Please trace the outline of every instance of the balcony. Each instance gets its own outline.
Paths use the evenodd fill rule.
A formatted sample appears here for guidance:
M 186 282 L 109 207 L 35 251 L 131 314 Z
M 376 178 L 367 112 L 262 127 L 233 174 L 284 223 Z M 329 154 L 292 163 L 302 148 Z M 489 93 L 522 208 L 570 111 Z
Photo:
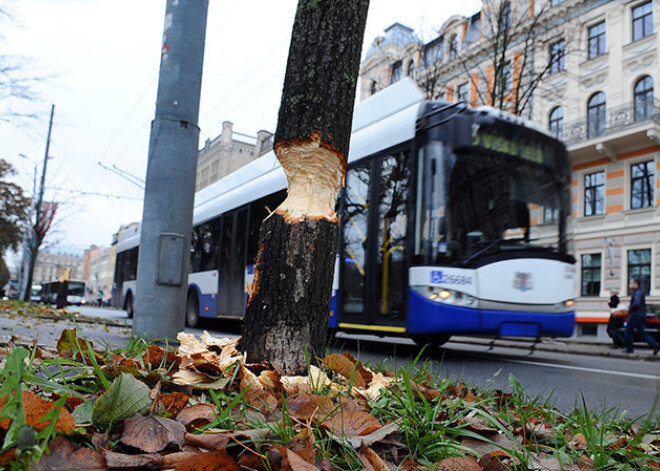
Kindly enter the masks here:
M 660 100 L 647 100 L 644 106 L 635 106 L 634 102 L 620 106 L 606 109 L 605 118 L 600 120 L 600 127 L 593 123 L 589 124 L 586 117 L 582 119 L 566 123 L 564 130 L 564 141 L 570 151 L 573 162 L 586 158 L 593 158 L 594 153 L 599 153 L 614 161 L 617 154 L 647 147 L 653 144 L 660 144 Z

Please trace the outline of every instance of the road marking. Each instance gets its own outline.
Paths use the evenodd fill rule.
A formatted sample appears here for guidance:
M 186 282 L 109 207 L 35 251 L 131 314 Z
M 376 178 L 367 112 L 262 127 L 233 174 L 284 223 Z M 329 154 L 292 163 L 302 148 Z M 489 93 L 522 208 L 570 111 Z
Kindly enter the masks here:
M 591 368 L 574 366 L 557 364 L 520 360 L 514 360 L 508 359 L 504 361 L 515 363 L 537 366 L 551 367 L 555 368 L 581 371 L 614 375 L 630 377 L 646 379 L 656 380 L 660 377 L 657 375 L 650 375 L 634 373 L 615 371 Z

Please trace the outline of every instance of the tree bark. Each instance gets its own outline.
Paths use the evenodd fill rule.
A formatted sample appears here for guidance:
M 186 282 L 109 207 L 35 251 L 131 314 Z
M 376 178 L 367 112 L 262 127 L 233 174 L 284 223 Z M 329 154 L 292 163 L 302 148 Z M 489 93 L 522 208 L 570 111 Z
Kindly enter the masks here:
M 296 11 L 274 146 L 275 152 L 288 178 L 288 197 L 264 222 L 260 234 L 260 246 L 251 293 L 245 315 L 242 345 L 250 361 L 268 361 L 285 374 L 305 374 L 309 362 L 322 354 L 330 306 L 337 238 L 338 220 L 334 211 L 337 194 L 343 185 L 350 138 L 355 89 L 369 0 L 300 0 Z

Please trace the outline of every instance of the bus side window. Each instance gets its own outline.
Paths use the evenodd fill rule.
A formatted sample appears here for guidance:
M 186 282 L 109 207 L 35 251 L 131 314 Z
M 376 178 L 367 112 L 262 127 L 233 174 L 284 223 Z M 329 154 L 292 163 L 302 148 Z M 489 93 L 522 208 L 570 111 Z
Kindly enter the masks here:
M 250 265 L 255 263 L 256 258 L 258 251 L 258 244 L 260 227 L 263 220 L 283 202 L 286 196 L 286 190 L 282 190 L 262 198 L 250 204 L 249 227 L 246 264 Z

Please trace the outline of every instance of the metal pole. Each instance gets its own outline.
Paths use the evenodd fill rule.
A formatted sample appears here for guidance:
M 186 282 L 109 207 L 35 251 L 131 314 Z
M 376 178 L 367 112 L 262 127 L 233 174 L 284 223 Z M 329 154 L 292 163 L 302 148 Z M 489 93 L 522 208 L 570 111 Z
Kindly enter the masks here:
M 51 135 L 54 112 L 54 104 L 52 104 L 46 146 L 43 164 L 38 197 L 35 209 L 35 221 L 34 230 L 32 236 L 32 242 L 30 248 L 30 263 L 27 277 L 26 290 L 23 300 L 29 301 L 30 297 L 34 267 L 38 253 L 39 240 L 39 236 L 38 232 L 40 228 L 41 218 L 41 209 L 43 201 L 43 197 L 45 186 L 45 180 Z
M 173 338 L 184 328 L 184 320 L 191 235 L 199 135 L 198 121 L 208 0 L 167 0 L 156 111 L 151 130 L 139 253 L 135 316 L 133 332 L 137 335 L 154 339 Z
M 32 238 L 32 218 L 34 209 L 34 205 L 30 205 L 27 217 L 26 226 L 24 237 L 22 258 L 21 265 L 19 272 L 19 299 L 25 299 L 26 297 L 27 276 L 29 271 L 31 238 Z M 33 162 L 24 154 L 19 154 L 19 156 L 28 160 L 34 165 L 33 174 L 33 186 L 31 196 L 32 200 L 36 197 L 37 191 L 37 164 Z

